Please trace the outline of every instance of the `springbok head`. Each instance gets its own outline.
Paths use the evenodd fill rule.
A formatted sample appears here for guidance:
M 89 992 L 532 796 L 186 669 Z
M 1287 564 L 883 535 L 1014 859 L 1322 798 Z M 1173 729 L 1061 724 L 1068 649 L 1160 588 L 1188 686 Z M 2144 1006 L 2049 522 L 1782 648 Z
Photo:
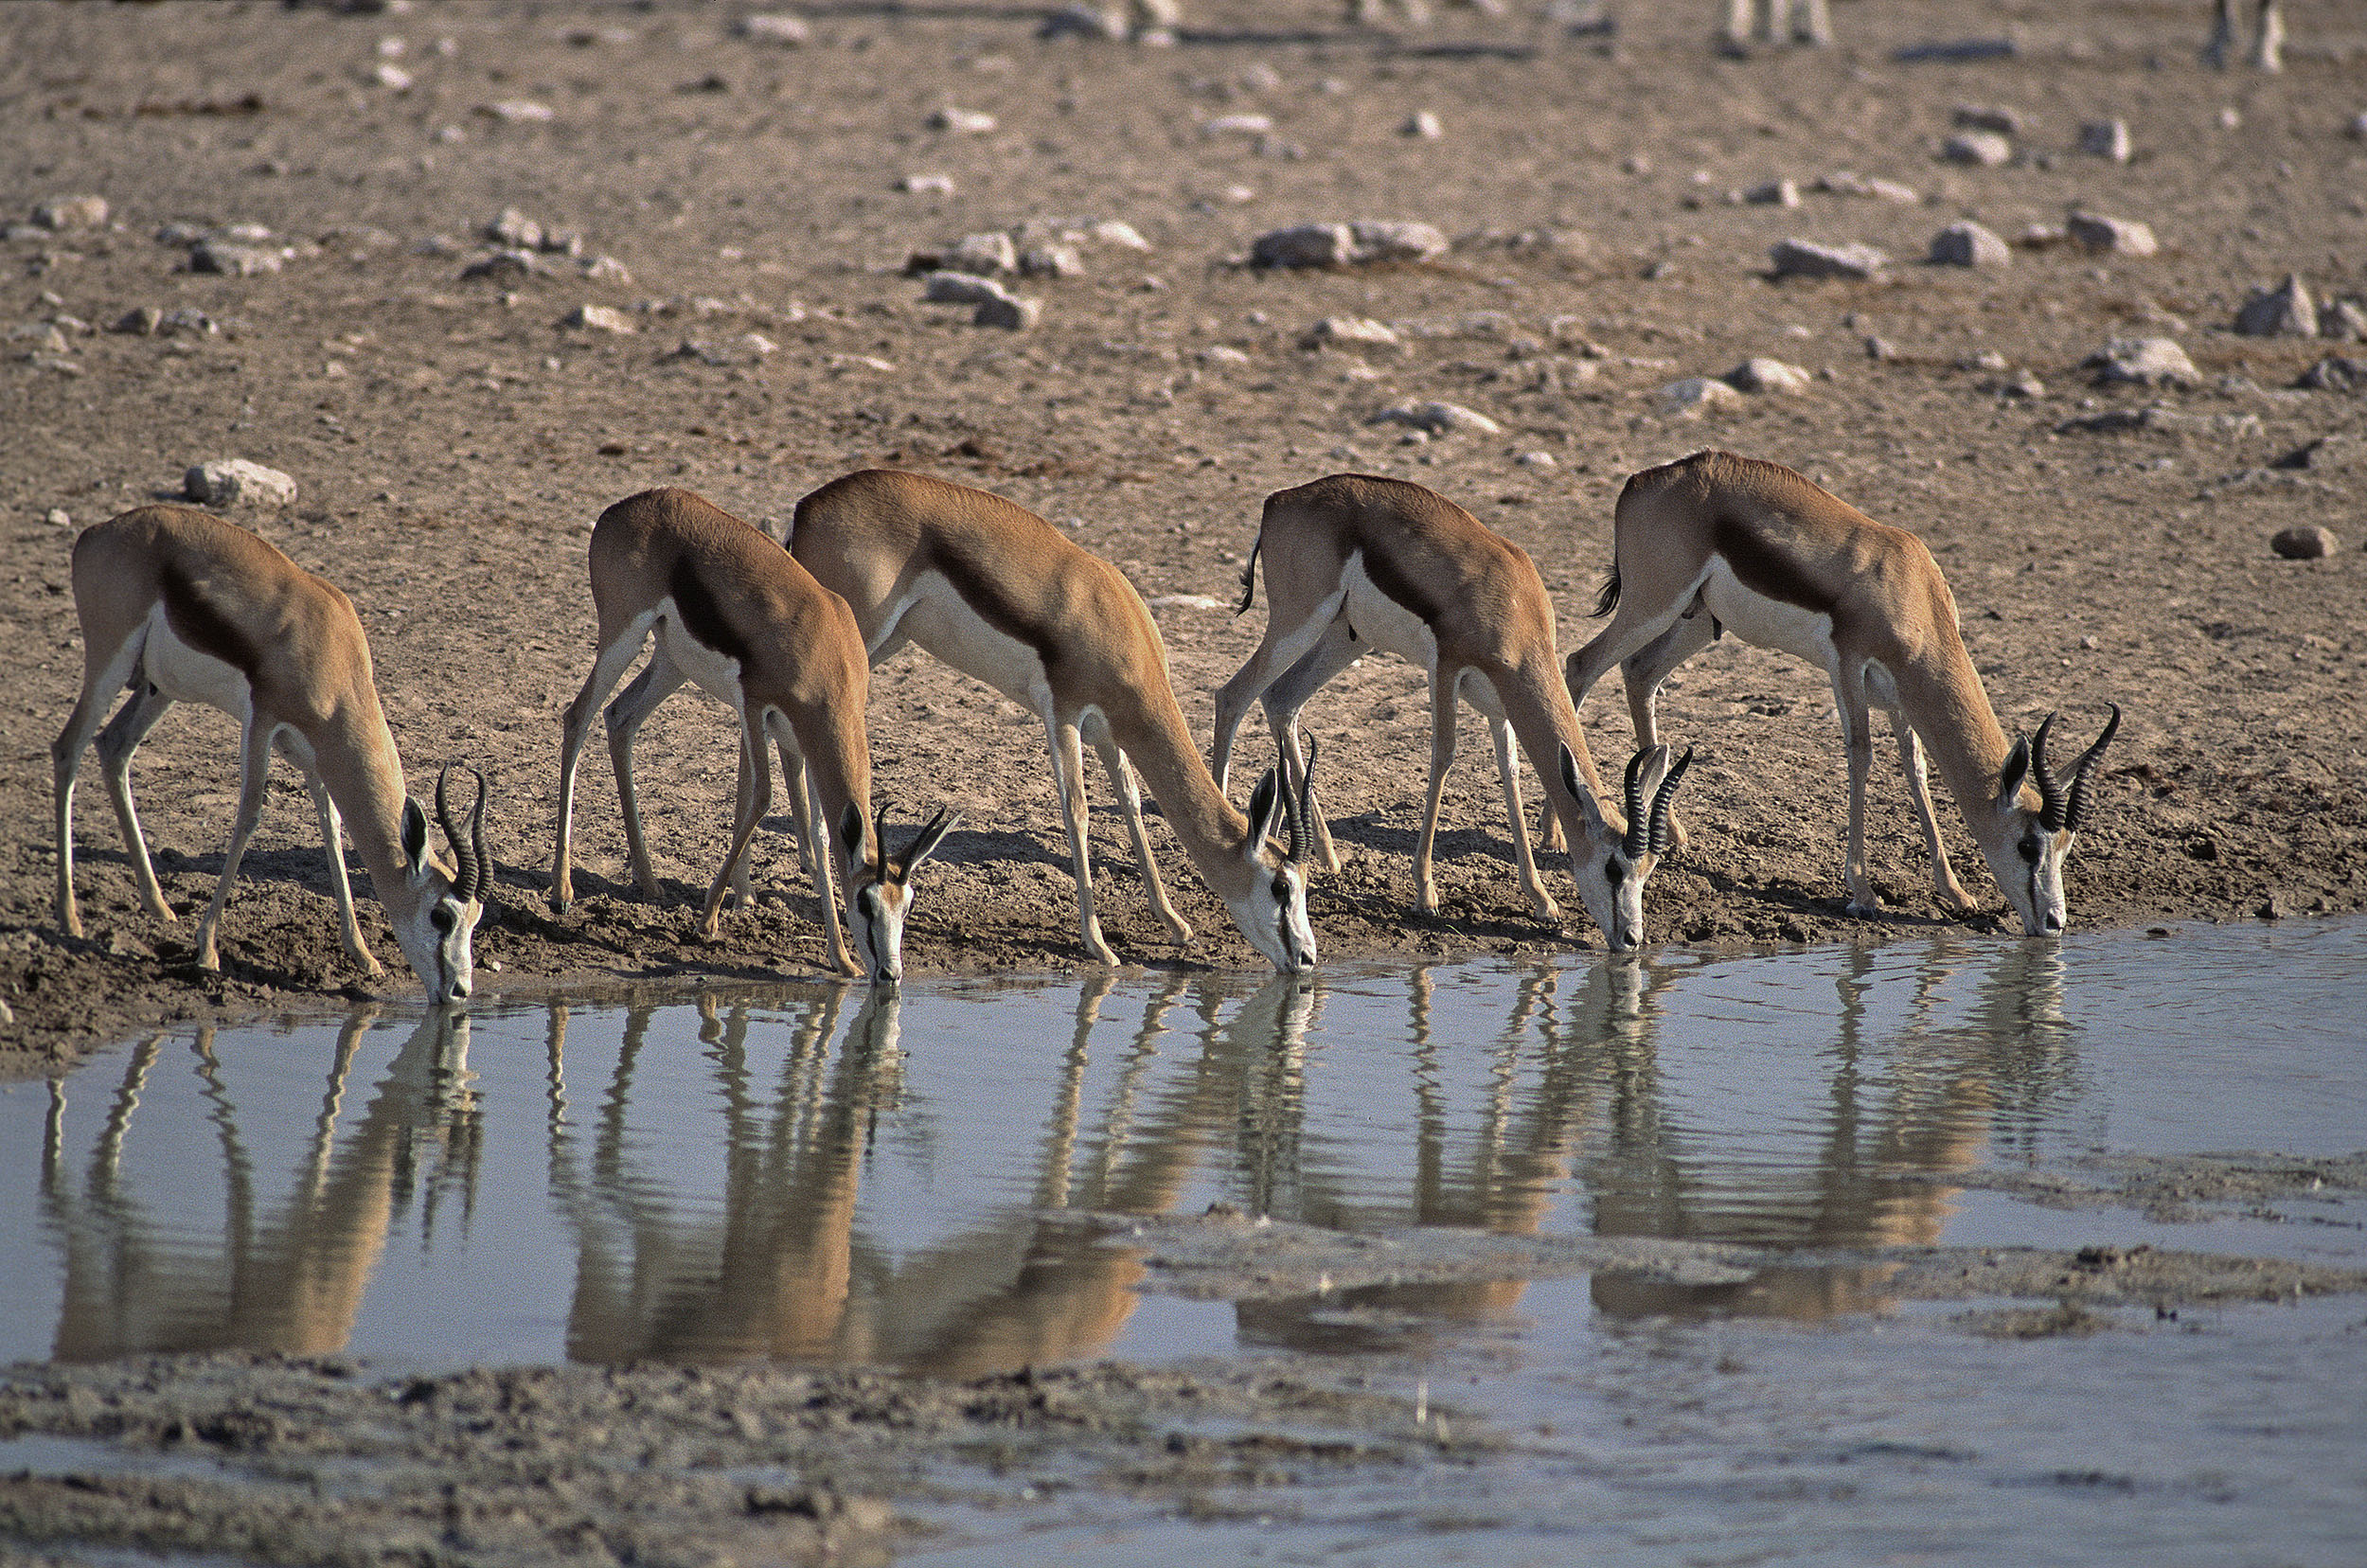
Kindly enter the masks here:
M 455 868 L 449 880 L 429 854 L 428 822 L 416 802 L 406 798 L 400 822 L 405 883 L 396 896 L 380 895 L 399 943 L 436 1006 L 456 1005 L 469 999 L 473 983 L 472 934 L 483 914 L 492 866 L 484 841 L 488 786 L 481 771 L 472 768 L 477 793 L 464 831 L 453 813 L 448 789 L 454 766 L 448 762 L 439 773 L 435 794 L 436 816 Z
M 1565 744 L 1558 755 L 1562 782 L 1584 812 L 1582 830 L 1569 835 L 1572 872 L 1585 905 L 1604 934 L 1610 952 L 1637 952 L 1644 943 L 1643 887 L 1673 838 L 1670 817 L 1674 794 L 1695 756 L 1691 749 L 1671 767 L 1669 747 L 1659 745 L 1638 750 L 1630 758 L 1625 774 L 1625 826 L 1614 829 L 1580 778 L 1572 750 Z
M 931 856 L 960 818 L 943 807 L 916 833 L 899 854 L 891 857 L 887 850 L 886 818 L 883 807 L 872 822 L 872 857 L 864 859 L 864 824 L 860 804 L 850 801 L 842 815 L 840 832 L 849 872 L 845 912 L 856 957 L 865 975 L 877 984 L 894 984 L 901 979 L 900 946 L 912 899 L 911 876 Z
M 1286 789 L 1278 773 L 1269 769 L 1254 791 L 1248 810 L 1249 830 L 1238 850 L 1248 871 L 1239 893 L 1226 895 L 1227 907 L 1242 935 L 1283 973 L 1311 971 L 1317 964 L 1317 944 L 1307 908 L 1306 863 L 1310 844 L 1311 781 L 1318 748 L 1311 739 L 1300 789 L 1295 797 Z M 1286 829 L 1286 850 L 1278 856 L 1268 845 L 1278 825 Z
M 2093 773 L 2121 723 L 2122 710 L 2113 703 L 2110 719 L 2096 740 L 2073 762 L 2068 786 L 2052 771 L 2046 751 L 2056 714 L 2049 713 L 2031 741 L 2018 737 L 2002 766 L 1990 825 L 1981 846 L 1995 876 L 2028 935 L 2059 936 L 2067 922 L 2062 865 L 2089 814 Z M 2032 811 L 2024 800 L 2024 783 L 2034 784 L 2040 803 Z

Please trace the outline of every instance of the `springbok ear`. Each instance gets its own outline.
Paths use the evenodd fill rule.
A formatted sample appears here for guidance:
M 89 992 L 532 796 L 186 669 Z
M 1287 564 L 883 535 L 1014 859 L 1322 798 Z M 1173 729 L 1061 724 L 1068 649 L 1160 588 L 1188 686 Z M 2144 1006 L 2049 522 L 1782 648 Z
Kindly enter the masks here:
M 2028 738 L 2018 736 L 2001 770 L 1997 806 L 2001 811 L 2013 809 L 2018 803 L 2031 766 L 2031 752 Z
M 946 836 L 960 821 L 958 814 L 941 807 L 931 821 L 922 828 L 903 851 L 897 864 L 899 878 L 907 876 L 933 854 Z
M 428 824 L 423 812 L 416 801 L 406 798 L 400 822 L 400 844 L 410 873 L 417 877 L 427 865 L 428 838 Z
M 1274 832 L 1282 809 L 1279 779 L 1276 771 L 1270 769 L 1262 777 L 1252 795 L 1247 813 L 1253 827 L 1248 847 L 1255 859 Z
M 850 800 L 843 811 L 837 827 L 842 846 L 848 861 L 854 863 L 861 861 L 863 839 L 864 818 L 860 804 Z
M 1579 804 L 1590 828 L 1600 831 L 1606 826 L 1598 806 L 1591 791 L 1586 788 L 1579 775 L 1575 755 L 1565 741 L 1558 746 L 1558 771 L 1565 789 Z

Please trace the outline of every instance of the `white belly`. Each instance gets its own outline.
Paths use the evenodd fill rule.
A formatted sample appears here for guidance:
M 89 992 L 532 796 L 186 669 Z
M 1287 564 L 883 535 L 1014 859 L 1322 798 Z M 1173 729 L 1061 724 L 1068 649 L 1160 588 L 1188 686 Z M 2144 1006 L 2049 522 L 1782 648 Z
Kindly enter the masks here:
M 1740 584 L 1722 559 L 1714 560 L 1701 591 L 1702 599 L 1724 631 L 1753 645 L 1779 650 L 1810 662 L 1830 673 L 1838 662 L 1830 615 L 1761 595 Z
M 659 644 L 668 660 L 699 687 L 738 713 L 743 712 L 744 701 L 739 662 L 701 642 L 685 629 L 678 607 L 669 595 L 661 600 L 657 609 Z
M 173 701 L 205 704 L 231 714 L 244 726 L 253 715 L 253 692 L 244 674 L 234 666 L 192 647 L 174 633 L 161 604 L 151 614 L 142 657 L 142 668 L 147 680 Z
M 1350 557 L 1342 573 L 1346 592 L 1344 611 L 1361 645 L 1375 650 L 1392 652 L 1428 672 L 1434 671 L 1437 650 L 1434 635 L 1419 616 L 1386 595 L 1366 576 L 1361 552 Z
M 891 614 L 881 624 L 894 627 L 913 643 L 948 665 L 989 686 L 1012 701 L 1041 714 L 1051 703 L 1044 666 L 1031 646 L 996 629 L 964 600 L 950 581 L 938 573 L 920 573 L 899 614 Z

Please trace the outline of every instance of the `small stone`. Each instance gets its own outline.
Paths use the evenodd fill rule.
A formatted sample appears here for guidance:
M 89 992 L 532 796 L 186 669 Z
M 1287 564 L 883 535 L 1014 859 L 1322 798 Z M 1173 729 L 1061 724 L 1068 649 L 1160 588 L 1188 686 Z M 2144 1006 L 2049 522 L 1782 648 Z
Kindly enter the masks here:
M 2348 342 L 2367 341 L 2367 310 L 2357 300 L 2346 298 L 2330 300 L 2321 307 L 2318 319 L 2319 336 L 2325 339 Z
M 1985 383 L 1984 389 L 2002 399 L 2021 401 L 2034 401 L 2041 399 L 2047 394 L 2043 381 L 2026 369 L 2004 379 Z
M 162 326 L 164 317 L 160 310 L 151 306 L 141 306 L 129 311 L 109 326 L 110 332 L 136 335 L 154 335 Z
M 1772 247 L 1771 253 L 1775 276 L 1865 279 L 1878 276 L 1888 263 L 1888 255 L 1872 246 L 1858 242 L 1834 247 L 1789 238 Z
M 479 116 L 506 123 L 525 124 L 549 122 L 556 118 L 556 111 L 549 105 L 536 100 L 509 99 L 478 106 L 475 111 Z
M 1739 405 L 1743 396 L 1726 381 L 1705 377 L 1690 377 L 1664 385 L 1656 394 L 1661 414 L 1669 419 L 1697 419 L 1711 409 Z
M 2014 37 L 2000 37 L 1928 43 L 1899 47 L 1893 52 L 1892 59 L 1900 63 L 1945 62 L 1961 63 L 2018 58 L 2020 46 Z
M 1272 132 L 1275 126 L 1272 116 L 1261 113 L 1243 113 L 1214 117 L 1201 125 L 1202 135 L 1213 137 L 1235 134 L 1243 135 L 1262 135 Z
M 1019 255 L 1018 269 L 1022 276 L 1036 277 L 1070 277 L 1081 276 L 1085 270 L 1081 258 L 1074 246 L 1063 243 L 1047 243 L 1028 247 Z
M 246 276 L 279 273 L 285 260 L 279 251 L 259 246 L 238 244 L 220 240 L 205 240 L 191 247 L 187 267 L 191 273 Z
M 1016 272 L 1019 262 L 1017 247 L 1009 235 L 999 231 L 988 231 L 964 236 L 941 259 L 942 269 L 982 276 L 991 276 Z
M 996 328 L 1014 331 L 1029 330 L 1037 326 L 1042 308 L 1039 300 L 1005 295 L 1001 297 L 983 300 L 977 305 L 972 320 L 973 326 Z
M 1813 380 L 1811 374 L 1801 366 L 1771 357 L 1753 356 L 1729 371 L 1723 379 L 1730 385 L 1740 391 L 1751 393 L 1797 395 L 1810 390 Z
M 613 307 L 596 304 L 582 304 L 563 318 L 561 326 L 571 329 L 603 331 L 620 334 L 629 334 L 637 331 L 637 326 L 625 312 Z
M 2240 335 L 2259 337 L 2312 337 L 2318 334 L 2318 312 L 2311 295 L 2296 275 L 2288 274 L 2275 290 L 2255 290 L 2237 312 L 2234 330 Z
M 2104 158 L 2116 164 L 2127 164 L 2132 153 L 2131 136 L 2127 122 L 2118 118 L 2086 122 L 2080 128 L 2078 147 L 2081 153 Z
M 213 336 L 219 331 L 219 324 L 204 312 L 192 307 L 180 307 L 165 314 L 159 324 L 159 331 L 165 335 L 189 334 L 199 336 Z
M 1445 253 L 1450 245 L 1444 234 L 1432 224 L 1415 222 L 1385 221 L 1359 221 L 1350 225 L 1355 246 L 1354 259 L 1360 262 L 1423 260 Z
M 1206 347 L 1199 352 L 1198 357 L 1202 364 L 1237 366 L 1252 364 L 1252 358 L 1246 351 L 1232 346 L 1219 345 Z
M 62 528 L 73 526 L 73 518 L 68 511 L 61 508 L 50 508 L 45 514 L 45 522 L 52 526 Z
M 2295 526 L 2279 531 L 2270 540 L 2271 548 L 2280 557 L 2291 560 L 2325 559 L 2334 555 L 2339 547 L 2338 537 L 2323 525 Z
M 600 255 L 581 262 L 582 276 L 588 280 L 616 283 L 620 285 L 630 285 L 632 281 L 631 273 L 623 264 L 611 256 Z
M 1952 122 L 1957 128 L 1990 132 L 2008 136 L 2017 136 L 2022 134 L 2023 124 L 2020 115 L 2011 108 L 1960 105 L 1953 110 Z
M 2319 362 L 2298 379 L 2295 384 L 2303 389 L 2348 392 L 2367 391 L 2367 361 L 2337 355 L 2330 355 Z
M 2355 140 L 2367 140 L 2367 112 L 2361 112 L 2354 116 L 2345 127 L 2345 134 Z
M 938 271 L 925 276 L 923 299 L 927 302 L 975 305 L 992 299 L 1009 298 L 1007 293 L 1000 284 L 989 278 L 961 272 Z
M 414 78 L 410 72 L 389 61 L 381 61 L 375 64 L 371 76 L 377 84 L 394 93 L 400 94 L 409 92 L 414 85 Z
M 1344 265 L 1354 258 L 1357 246 L 1353 231 L 1345 223 L 1302 223 L 1262 234 L 1252 242 L 1251 263 L 1258 267 L 1280 268 L 1316 267 Z
M 1893 360 L 1897 357 L 1897 350 L 1890 341 L 1877 334 L 1867 334 L 1862 340 L 1862 349 L 1868 359 L 1878 363 Z
M 2084 361 L 2082 366 L 2097 370 L 2099 383 L 2109 384 L 2195 386 L 2201 379 L 2188 355 L 2176 341 L 2165 338 L 2124 338 L 2109 340 L 2103 348 Z
M 91 193 L 51 198 L 41 203 L 32 209 L 32 222 L 40 227 L 54 232 L 105 227 L 112 208 L 105 198 Z
M 1439 139 L 1443 134 L 1443 127 L 1437 116 L 1430 111 L 1417 111 L 1407 118 L 1399 127 L 1399 134 L 1417 139 Z
M 735 29 L 739 37 L 755 42 L 788 47 L 800 46 L 810 40 L 810 27 L 805 20 L 795 15 L 783 13 L 756 13 L 741 18 Z
M 955 194 L 955 183 L 951 175 L 943 173 L 916 173 L 903 176 L 898 180 L 896 188 L 906 193 L 950 196 Z
M 1153 247 L 1131 224 L 1120 220 L 1104 220 L 1092 223 L 1086 232 L 1097 243 L 1137 252 L 1149 252 Z
M 2066 220 L 2066 231 L 2069 238 L 2092 254 L 2108 254 L 2141 258 L 2153 256 L 2158 251 L 2158 243 L 2150 227 L 2144 223 L 2089 214 L 2074 213 Z
M 1801 196 L 1796 183 L 1789 178 L 1778 178 L 1745 189 L 1742 193 L 1742 201 L 1749 205 L 1763 205 L 1792 208 L 1801 205 Z
M 505 209 L 500 215 L 484 225 L 481 234 L 486 241 L 503 248 L 521 250 L 537 250 L 543 246 L 544 236 L 543 224 L 513 208 Z
M 1515 458 L 1516 464 L 1522 467 L 1551 470 L 1558 467 L 1557 458 L 1551 453 L 1540 450 L 1524 451 Z
M 208 461 L 187 469 L 183 484 L 187 498 L 208 506 L 290 507 L 297 496 L 296 482 L 288 474 L 241 458 Z
M 2011 261 L 2011 249 L 2001 237 L 1978 223 L 1967 221 L 1950 224 L 1936 234 L 1931 244 L 1928 262 L 1936 265 L 1954 265 L 1978 268 L 2008 265 Z
M 532 276 L 536 269 L 533 256 L 525 250 L 499 250 L 478 258 L 466 265 L 459 276 L 464 279 L 489 278 L 501 281 L 520 280 Z
M 1461 405 L 1443 401 L 1397 404 L 1373 417 L 1372 423 L 1396 423 L 1434 436 L 1455 433 L 1487 435 L 1501 434 L 1502 427 L 1496 420 Z
M 2012 144 L 2006 137 L 1994 132 L 1968 130 L 1950 135 L 1943 145 L 1941 156 L 1948 161 L 1967 166 L 1985 168 L 2001 167 L 2012 159 Z
M 62 354 L 68 351 L 69 344 L 64 332 L 52 323 L 33 321 L 9 330 L 8 339 L 11 345 L 30 354 Z
M 1125 8 L 1116 4 L 1097 6 L 1071 0 L 1045 17 L 1038 30 L 1038 38 L 1048 40 L 1072 37 L 1109 42 L 1123 42 L 1128 35 L 1128 21 Z
M 1315 348 L 1350 345 L 1361 347 L 1398 346 L 1400 335 L 1386 324 L 1369 318 L 1337 315 L 1319 319 L 1300 339 L 1301 347 Z
M 928 120 L 929 129 L 959 134 L 986 134 L 996 131 L 998 123 L 994 116 L 986 113 L 947 106 L 936 110 Z

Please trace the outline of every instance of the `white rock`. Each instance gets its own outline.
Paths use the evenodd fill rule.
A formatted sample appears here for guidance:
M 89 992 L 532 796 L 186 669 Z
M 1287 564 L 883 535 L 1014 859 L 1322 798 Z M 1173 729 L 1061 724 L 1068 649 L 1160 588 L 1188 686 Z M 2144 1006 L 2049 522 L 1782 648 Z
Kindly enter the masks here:
M 632 276 L 624 264 L 610 256 L 601 255 L 583 261 L 580 266 L 585 279 L 631 285 Z
M 960 134 L 986 134 L 995 131 L 998 123 L 992 115 L 947 105 L 934 112 L 928 121 L 930 129 Z
M 1748 188 L 1741 193 L 1742 201 L 1750 205 L 1770 205 L 1789 208 L 1798 207 L 1801 204 L 1801 196 L 1796 183 L 1789 178 L 1778 178 Z
M 2125 120 L 2113 119 L 2085 122 L 2081 125 L 2078 147 L 2082 153 L 2105 158 L 2116 164 L 2126 164 L 2133 152 L 2130 133 Z
M 2106 254 L 2134 257 L 2150 257 L 2158 252 L 2158 242 L 2148 224 L 2139 222 L 2075 212 L 2068 218 L 2065 224 L 2068 237 L 2092 254 Z
M 1775 276 L 1833 277 L 1862 279 L 1874 277 L 1888 264 L 1888 255 L 1872 246 L 1857 242 L 1838 246 L 1824 245 L 1789 238 L 1772 247 L 1771 253 Z
M 2105 347 L 2083 363 L 2085 366 L 2098 370 L 2100 381 L 2109 383 L 2193 386 L 2199 383 L 2200 377 L 2188 355 L 2176 341 L 2164 338 L 2121 338 L 2109 340 Z
M 1356 248 L 1354 259 L 1360 262 L 1418 260 L 1443 254 L 1450 246 L 1442 231 L 1426 223 L 1393 221 L 1358 221 L 1350 225 Z
M 1068 277 L 1081 276 L 1085 271 L 1081 257 L 1073 245 L 1056 242 L 1029 246 L 1020 254 L 1019 270 L 1023 276 L 1034 277 Z
M 32 220 L 35 224 L 53 232 L 103 227 L 108 223 L 111 209 L 106 198 L 92 193 L 51 198 L 39 204 L 32 209 Z
M 70 513 L 62 508 L 50 508 L 45 514 L 45 520 L 49 525 L 62 528 L 73 526 L 73 519 Z
M 1734 406 L 1742 402 L 1742 394 L 1725 381 L 1704 377 L 1690 377 L 1664 385 L 1656 392 L 1660 412 L 1665 417 L 1675 419 L 1697 419 L 1710 409 Z
M 285 507 L 294 504 L 298 486 L 290 475 L 242 458 L 211 460 L 189 468 L 184 477 L 185 495 L 206 506 L 229 506 Z
M 487 223 L 480 231 L 483 239 L 506 248 L 534 250 L 542 247 L 544 238 L 544 226 L 540 223 L 512 207 L 506 208 L 494 219 Z
M 1558 467 L 1557 459 L 1552 453 L 1540 450 L 1532 450 L 1521 453 L 1515 460 L 1519 466 L 1540 469 L 1554 469 Z
M 553 121 L 557 112 L 548 104 L 529 99 L 507 99 L 478 106 L 477 113 L 482 116 L 507 123 L 540 123 Z
M 1087 4 L 1082 0 L 1071 0 L 1045 17 L 1037 34 L 1043 39 L 1074 37 L 1119 43 L 1127 37 L 1128 24 L 1125 9 L 1115 4 L 1101 6 Z
M 1949 136 L 1943 145 L 1942 156 L 1949 162 L 1983 168 L 2002 167 L 2012 159 L 2012 144 L 2005 136 L 1990 131 L 1967 130 Z
M 1963 266 L 1978 268 L 2008 265 L 2011 261 L 2011 250 L 2003 239 L 1978 223 L 1967 221 L 1949 225 L 1933 237 L 1928 258 L 1931 264 Z
M 1214 117 L 1201 125 L 1202 134 L 1211 137 L 1232 134 L 1262 135 L 1272 131 L 1274 122 L 1270 116 L 1257 113 L 1245 113 Z
M 9 344 L 26 352 L 62 354 L 68 351 L 69 346 L 66 336 L 56 325 L 48 322 L 30 322 L 10 329 L 7 334 Z
M 285 259 L 280 251 L 260 246 L 234 244 L 221 240 L 205 240 L 191 247 L 187 270 L 193 273 L 245 276 L 278 273 Z
M 788 13 L 758 13 L 742 17 L 735 29 L 739 36 L 756 42 L 792 47 L 801 45 L 810 40 L 810 28 L 804 19 Z
M 1148 253 L 1153 247 L 1131 224 L 1120 220 L 1101 220 L 1091 224 L 1087 232 L 1094 241 L 1117 248 Z
M 952 196 L 955 192 L 955 183 L 951 175 L 935 172 L 908 174 L 899 179 L 896 188 L 907 193 Z
M 377 63 L 372 74 L 377 84 L 398 94 L 408 93 L 414 85 L 413 74 L 390 62 L 383 61 Z
M 972 319 L 973 326 L 997 328 L 1013 331 L 1029 330 L 1038 325 L 1042 305 L 1036 299 L 1016 297 L 1006 294 L 1001 297 L 983 300 L 976 307 Z
M 2239 335 L 2261 337 L 2286 336 L 2311 337 L 2318 333 L 2318 310 L 2308 291 L 2296 275 L 2288 274 L 2278 288 L 2254 290 L 2235 315 L 2234 330 Z
M 1251 259 L 1255 266 L 1282 268 L 1344 265 L 1356 257 L 1356 238 L 1349 225 L 1343 223 L 1302 223 L 1262 234 L 1253 241 Z
M 1502 426 L 1492 419 L 1461 405 L 1442 401 L 1395 405 L 1374 417 L 1372 423 L 1395 423 L 1434 435 L 1454 433 L 1490 435 L 1501 433 Z
M 1437 116 L 1430 111 L 1417 111 L 1407 118 L 1399 128 L 1399 134 L 1417 139 L 1439 139 L 1443 134 L 1443 127 Z
M 964 236 L 941 259 L 940 265 L 947 270 L 986 276 L 1013 273 L 1018 269 L 1019 258 L 1017 247 L 1009 235 L 999 231 L 986 231 Z
M 953 271 L 936 271 L 926 276 L 923 297 L 926 302 L 975 305 L 992 299 L 1005 299 L 1010 297 L 1002 285 L 990 278 Z
M 1301 338 L 1301 347 L 1314 348 L 1344 345 L 1365 347 L 1397 347 L 1400 342 L 1399 334 L 1384 323 L 1365 317 L 1336 315 L 1319 319 Z
M 626 312 L 613 307 L 588 303 L 579 306 L 561 320 L 561 325 L 566 328 L 626 334 L 636 332 L 637 327 Z
M 1726 374 L 1724 382 L 1740 391 L 1753 393 L 1796 394 L 1809 390 L 1813 381 L 1811 374 L 1801 366 L 1771 357 L 1753 356 Z
M 2346 298 L 2329 301 L 2321 307 L 2319 314 L 2319 335 L 2327 339 L 2349 342 L 2367 340 L 2367 310 L 2358 301 Z
M 1252 356 L 1238 347 L 1223 345 L 1218 345 L 1201 349 L 1197 357 L 1204 364 L 1237 366 L 1252 364 Z

